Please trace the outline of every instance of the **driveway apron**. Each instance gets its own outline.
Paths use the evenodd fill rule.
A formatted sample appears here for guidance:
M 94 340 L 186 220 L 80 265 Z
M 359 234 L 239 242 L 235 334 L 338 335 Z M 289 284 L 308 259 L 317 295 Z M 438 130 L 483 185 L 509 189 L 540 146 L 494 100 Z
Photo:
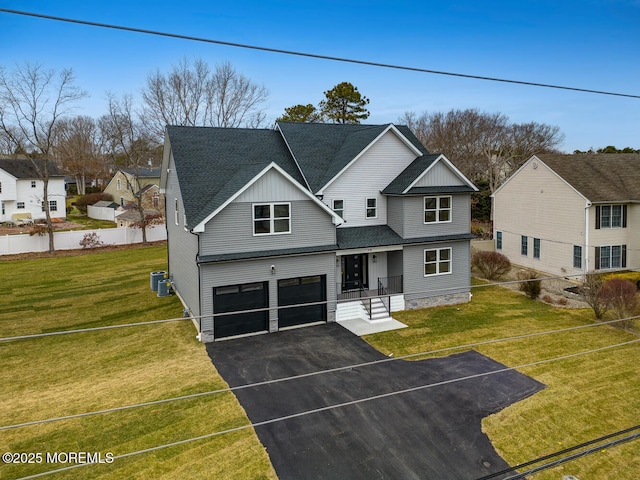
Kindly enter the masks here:
M 416 388 L 435 383 L 500 370 L 507 367 L 473 350 L 443 358 L 414 361 L 394 360 L 238 390 L 235 393 L 252 423 L 276 420 L 256 427 L 257 436 L 266 448 L 280 480 L 323 479 L 398 479 L 471 480 L 508 468 L 508 464 L 496 453 L 488 438 L 481 430 L 481 419 L 543 389 L 544 385 L 515 371 L 508 371 L 426 388 Z M 389 359 L 362 340 L 336 323 L 206 344 L 208 353 L 218 371 L 231 387 L 284 378 L 369 362 Z M 412 389 L 412 391 L 393 395 L 396 391 Z M 337 408 L 325 408 L 347 403 Z M 322 409 L 310 414 L 302 413 Z

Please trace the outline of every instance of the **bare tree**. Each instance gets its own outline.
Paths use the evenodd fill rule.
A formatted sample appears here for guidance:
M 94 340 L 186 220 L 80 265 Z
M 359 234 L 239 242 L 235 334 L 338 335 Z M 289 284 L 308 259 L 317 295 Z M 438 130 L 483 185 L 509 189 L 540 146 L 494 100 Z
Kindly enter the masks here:
M 127 177 L 128 188 L 132 191 L 136 200 L 135 208 L 139 214 L 140 222 L 144 223 L 145 215 L 143 204 L 143 190 L 139 180 L 139 172 L 149 158 L 154 155 L 157 145 L 141 121 L 136 118 L 133 107 L 133 101 L 131 95 L 124 95 L 121 99 L 108 93 L 108 114 L 99 119 L 99 126 L 106 141 L 107 149 L 113 157 L 122 156 L 127 167 L 132 168 L 134 172 L 132 181 Z M 143 243 L 147 243 L 146 234 L 146 228 L 142 228 Z
M 13 150 L 24 153 L 32 163 L 44 185 L 43 202 L 49 239 L 49 252 L 55 252 L 53 229 L 50 212 L 48 187 L 50 174 L 50 163 L 47 161 L 53 153 L 55 138 L 55 130 L 58 124 L 76 105 L 79 100 L 88 94 L 74 85 L 74 76 L 71 69 L 65 69 L 58 74 L 53 70 L 46 70 L 41 65 L 26 63 L 16 66 L 11 72 L 0 67 L 0 129 L 4 132 L 5 138 L 14 146 Z
M 261 107 L 268 97 L 268 92 L 265 87 L 256 84 L 236 71 L 229 62 L 222 63 L 213 70 L 202 59 L 196 59 L 192 64 L 185 57 L 166 74 L 158 71 L 148 76 L 146 85 L 142 92 L 144 104 L 142 117 L 150 130 L 159 138 L 163 138 L 165 125 L 235 127 L 244 126 L 258 126 L 264 121 L 265 115 Z
M 102 140 L 97 123 L 93 118 L 86 116 L 79 116 L 63 120 L 58 124 L 55 132 L 57 137 L 55 152 L 57 159 L 61 162 L 63 170 L 68 174 L 75 177 L 77 186 L 77 193 L 82 195 L 86 193 L 85 189 L 86 179 L 97 177 L 101 170 L 102 150 Z

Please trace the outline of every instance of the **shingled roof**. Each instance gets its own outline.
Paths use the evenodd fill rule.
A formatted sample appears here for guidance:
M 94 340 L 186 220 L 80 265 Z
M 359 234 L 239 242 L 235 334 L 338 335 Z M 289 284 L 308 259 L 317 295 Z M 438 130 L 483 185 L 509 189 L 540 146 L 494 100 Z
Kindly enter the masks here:
M 14 159 L 0 159 L 0 168 L 18 179 L 41 179 L 44 172 L 44 160 Z M 48 171 L 50 177 L 58 177 L 62 176 L 57 167 L 51 160 L 48 160 Z
M 280 134 L 274 130 L 229 128 L 168 126 L 167 131 L 171 147 L 175 160 L 175 167 L 183 198 L 186 217 L 191 226 L 197 225 L 270 164 L 274 162 L 301 184 L 305 184 L 300 172 L 290 155 Z
M 640 154 L 574 154 L 570 155 L 550 154 L 538 154 L 537 157 L 592 203 L 611 202 L 621 202 L 640 201 Z

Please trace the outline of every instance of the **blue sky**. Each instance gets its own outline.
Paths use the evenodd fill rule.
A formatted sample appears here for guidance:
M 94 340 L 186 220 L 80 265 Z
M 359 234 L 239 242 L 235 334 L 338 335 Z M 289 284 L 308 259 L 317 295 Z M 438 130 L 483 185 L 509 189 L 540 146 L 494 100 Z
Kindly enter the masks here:
M 306 1 L 302 0 L 218 1 L 112 0 L 108 2 L 63 0 L 0 0 L 3 8 L 261 46 L 435 70 L 640 95 L 640 0 L 442 1 Z M 534 121 L 558 126 L 566 136 L 563 151 L 611 146 L 640 148 L 640 99 L 607 96 L 379 68 L 326 61 L 52 21 L 0 12 L 0 65 L 8 67 L 27 61 L 55 69 L 73 68 L 79 85 L 90 93 L 76 113 L 98 117 L 106 112 L 105 92 L 138 96 L 148 74 L 157 70 L 166 71 L 183 57 L 200 58 L 213 65 L 227 60 L 240 72 L 271 91 L 266 107 L 267 119 L 274 120 L 286 107 L 300 103 L 318 103 L 327 89 L 343 81 L 351 82 L 370 99 L 368 123 L 396 122 L 405 111 L 430 112 L 469 108 L 506 114 L 514 123 Z

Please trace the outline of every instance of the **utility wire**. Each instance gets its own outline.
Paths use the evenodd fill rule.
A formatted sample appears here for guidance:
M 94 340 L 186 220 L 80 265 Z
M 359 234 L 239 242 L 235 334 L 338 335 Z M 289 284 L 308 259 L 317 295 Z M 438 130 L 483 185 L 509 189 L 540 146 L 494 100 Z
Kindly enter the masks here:
M 173 442 L 119 455 L 113 457 L 114 460 L 126 458 L 192 442 L 243 430 L 280 422 L 327 411 L 390 397 L 397 395 L 419 391 L 431 388 L 455 383 L 463 381 L 535 366 L 568 359 L 640 342 L 640 338 L 625 342 L 553 358 L 501 369 L 438 382 L 372 396 L 364 398 L 323 407 L 246 425 Z M 23 480 L 40 477 L 92 464 L 78 464 L 22 478 Z
M 0 426 L 0 431 L 47 423 L 86 417 L 143 407 L 163 404 L 236 391 L 294 380 L 359 368 L 390 362 L 409 359 L 459 350 L 472 348 L 509 341 L 526 339 L 546 335 L 561 333 L 616 323 L 627 319 L 619 319 L 610 321 L 560 329 L 495 339 L 421 352 L 395 357 L 389 357 L 378 360 L 328 369 L 291 376 L 209 391 L 128 405 L 75 414 L 32 421 L 9 425 Z
M 25 340 L 53 336 L 116 329 L 189 320 L 193 321 L 207 318 L 237 315 L 242 314 L 311 306 L 337 304 L 358 301 L 368 297 L 330 300 L 314 302 L 250 309 L 196 316 L 181 317 L 170 319 L 156 320 L 81 329 L 77 329 L 6 337 L 0 338 L 0 342 Z M 469 285 L 469 289 L 508 285 L 548 280 L 577 278 L 584 277 L 584 273 L 578 274 L 549 276 L 527 279 L 522 279 L 473 285 Z M 453 291 L 458 291 L 461 287 L 445 287 L 447 288 L 432 289 L 425 291 L 402 292 L 403 295 L 412 295 L 442 293 Z M 624 272 L 634 272 L 640 269 L 630 269 L 626 268 L 617 270 L 607 270 L 607 273 Z M 387 294 L 373 297 L 389 297 L 395 294 Z M 639 317 L 628 317 L 630 318 L 616 320 L 631 320 Z M 207 332 L 211 330 L 203 330 Z
M 517 470 L 526 467 L 569 453 L 576 450 L 608 440 L 626 433 L 632 432 L 640 429 L 640 425 L 636 425 L 631 427 L 606 435 L 588 441 L 556 452 L 539 457 L 535 459 L 497 472 L 481 477 L 475 480 L 488 480 Z M 594 451 L 600 450 L 605 447 L 610 446 L 611 442 L 606 444 L 597 446 Z M 640 433 L 633 434 L 637 437 Z M 566 459 L 570 457 L 562 457 Z M 529 473 L 530 472 L 526 472 L 525 475 Z
M 33 17 L 50 20 L 138 33 L 172 38 L 227 46 L 317 59 L 377 67 L 432 74 L 479 80 L 557 89 L 596 94 L 640 99 L 640 95 L 629 94 L 557 85 L 507 79 L 442 71 L 384 63 L 317 54 L 266 47 L 185 35 L 131 27 L 122 26 L 48 15 L 37 13 L 0 8 L 0 12 Z

